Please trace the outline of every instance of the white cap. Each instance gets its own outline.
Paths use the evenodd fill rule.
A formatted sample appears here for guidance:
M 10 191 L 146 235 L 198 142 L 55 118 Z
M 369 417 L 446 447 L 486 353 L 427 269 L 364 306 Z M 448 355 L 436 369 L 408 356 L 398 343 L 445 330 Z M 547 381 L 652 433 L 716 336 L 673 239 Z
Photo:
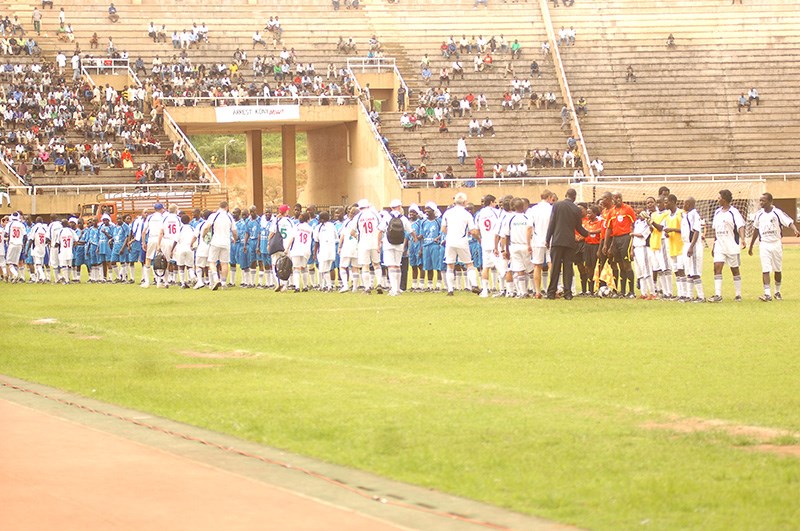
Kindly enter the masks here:
M 357 207 L 360 209 L 364 209 L 369 207 L 370 205 L 369 201 L 366 199 L 362 199 L 357 202 Z
M 392 199 L 389 205 L 391 209 L 392 208 L 402 207 L 402 202 L 398 199 Z
M 15 212 L 11 214 L 10 219 L 12 221 L 16 221 L 20 220 L 20 216 L 19 212 Z
M 70 223 L 75 223 L 77 224 L 79 220 L 75 217 L 70 217 L 68 221 Z
M 103 214 L 101 217 L 101 221 L 107 220 L 111 221 L 111 218 L 109 214 Z
M 435 202 L 431 201 L 430 201 L 425 204 L 426 209 L 427 208 L 430 208 L 435 211 L 438 211 L 438 206 Z

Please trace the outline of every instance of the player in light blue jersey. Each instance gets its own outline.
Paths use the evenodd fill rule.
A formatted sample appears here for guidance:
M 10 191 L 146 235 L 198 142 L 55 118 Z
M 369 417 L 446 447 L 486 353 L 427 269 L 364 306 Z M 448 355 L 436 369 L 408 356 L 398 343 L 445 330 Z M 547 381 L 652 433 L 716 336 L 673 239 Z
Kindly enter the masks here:
M 412 232 L 407 235 L 408 245 L 407 247 L 410 267 L 412 272 L 412 291 L 418 291 L 422 288 L 422 284 L 424 275 L 422 271 L 422 240 L 421 236 L 422 231 L 423 215 L 416 204 L 412 204 L 409 209 L 409 220 L 412 226 Z
M 74 222 L 76 225 L 75 234 L 76 232 L 76 239 L 73 251 L 72 281 L 80 283 L 81 275 L 81 266 L 86 264 L 85 259 L 86 245 L 85 238 L 86 234 L 83 220 L 78 218 L 70 218 L 70 223 Z
M 131 229 L 131 216 L 128 214 L 123 217 L 123 223 L 114 230 L 113 244 L 109 261 L 111 265 L 111 275 L 114 283 L 124 283 L 132 278 L 127 262 L 128 247 L 130 239 Z
M 88 222 L 86 232 L 87 232 L 86 243 L 86 263 L 89 270 L 89 283 L 99 282 L 100 278 L 98 271 L 99 258 L 98 253 L 99 232 L 94 219 L 90 219 Z
M 246 221 L 242 219 L 241 213 L 241 209 L 237 207 L 231 212 L 236 230 L 236 240 L 231 243 L 230 252 L 230 260 L 229 277 L 226 281 L 229 286 L 235 286 L 236 274 L 236 265 L 240 265 L 241 253 L 246 232 Z M 212 264 L 209 264 L 210 267 L 216 267 Z
M 254 288 L 256 283 L 257 259 L 258 245 L 260 229 L 259 217 L 255 206 L 251 206 L 249 210 L 249 215 L 245 220 L 244 226 L 245 232 L 242 255 L 243 262 L 243 287 Z
M 427 278 L 423 281 L 423 288 L 427 291 L 440 288 L 439 287 L 441 277 L 437 277 L 434 282 L 434 271 L 440 271 L 443 260 L 442 244 L 443 240 L 441 233 L 441 221 L 437 215 L 439 212 L 438 207 L 435 203 L 429 202 L 425 207 L 426 219 L 422 221 L 421 227 L 422 249 L 422 267 L 425 272 Z
M 258 288 L 262 289 L 270 287 L 274 287 L 274 280 L 272 272 L 272 267 L 271 258 L 268 251 L 269 232 L 272 220 L 272 210 L 266 207 L 264 213 L 259 219 L 258 263 L 259 272 L 258 275 Z
M 116 226 L 111 223 L 111 218 L 109 214 L 104 214 L 101 218 L 101 223 L 98 229 L 99 233 L 98 238 L 98 253 L 99 265 L 101 269 L 101 281 L 105 283 L 108 279 L 108 275 L 113 241 L 116 229 Z

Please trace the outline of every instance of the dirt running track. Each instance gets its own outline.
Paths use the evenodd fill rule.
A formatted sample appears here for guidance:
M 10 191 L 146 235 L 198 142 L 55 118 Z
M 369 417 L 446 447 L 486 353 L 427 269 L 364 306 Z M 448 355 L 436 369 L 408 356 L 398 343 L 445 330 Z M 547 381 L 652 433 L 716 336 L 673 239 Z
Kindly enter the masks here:
M 141 413 L 112 406 L 0 375 L 0 529 L 33 530 L 179 529 L 208 530 L 270 529 L 275 530 L 354 530 L 442 529 L 451 530 L 506 529 L 567 529 L 562 526 L 489 506 L 304 458 Z

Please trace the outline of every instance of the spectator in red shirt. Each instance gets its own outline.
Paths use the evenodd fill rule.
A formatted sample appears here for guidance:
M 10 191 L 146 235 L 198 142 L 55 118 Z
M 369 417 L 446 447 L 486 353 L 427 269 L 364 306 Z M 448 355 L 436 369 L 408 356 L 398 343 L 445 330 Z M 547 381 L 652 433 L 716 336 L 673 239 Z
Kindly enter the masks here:
M 484 178 L 484 161 L 479 153 L 475 160 L 475 164 L 476 178 L 480 179 Z

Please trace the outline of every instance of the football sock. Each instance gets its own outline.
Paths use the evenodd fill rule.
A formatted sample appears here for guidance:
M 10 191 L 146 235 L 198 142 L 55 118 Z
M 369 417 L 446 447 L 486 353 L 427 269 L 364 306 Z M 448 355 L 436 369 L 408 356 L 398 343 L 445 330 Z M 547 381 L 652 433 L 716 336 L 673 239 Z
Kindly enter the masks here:
M 780 281 L 776 281 L 775 284 L 775 291 L 776 293 L 780 293 L 781 289 L 781 283 Z
M 468 288 L 478 287 L 478 278 L 477 269 L 473 267 L 467 270 Z
M 704 292 L 701 277 L 697 277 L 693 279 L 694 286 L 696 293 L 697 297 L 701 300 L 705 298 L 704 296 Z
M 741 276 L 738 275 L 733 277 L 734 286 L 735 288 L 735 292 L 736 296 L 741 296 L 741 288 L 742 284 L 741 280 Z
M 715 294 L 717 297 L 721 297 L 722 293 L 722 286 L 723 278 L 721 274 L 717 275 L 715 273 L 714 278 Z
M 454 290 L 455 276 L 455 272 L 452 270 L 448 269 L 445 276 L 446 281 L 447 291 L 450 292 Z
M 295 269 L 293 272 L 293 280 L 295 289 L 300 289 L 301 273 L 299 270 Z

